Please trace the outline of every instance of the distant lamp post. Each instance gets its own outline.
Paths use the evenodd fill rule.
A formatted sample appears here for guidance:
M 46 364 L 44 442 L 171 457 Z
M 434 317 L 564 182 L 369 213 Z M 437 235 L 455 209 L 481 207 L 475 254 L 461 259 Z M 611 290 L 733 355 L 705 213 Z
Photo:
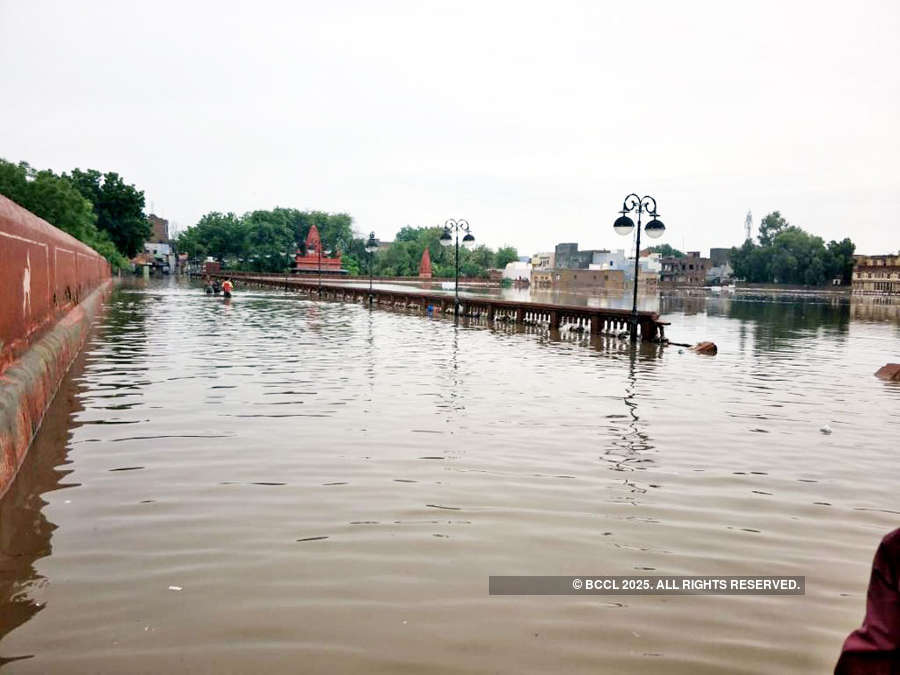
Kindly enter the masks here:
M 467 221 L 463 219 L 449 219 L 445 222 L 444 231 L 440 238 L 441 245 L 447 247 L 455 242 L 455 294 L 454 315 L 458 317 L 459 311 L 459 293 L 458 289 L 459 279 L 459 245 L 460 241 L 459 236 L 460 231 L 465 232 L 462 242 L 463 246 L 469 250 L 474 249 L 475 243 L 475 239 L 470 231 L 470 227 Z
M 665 231 L 665 226 L 658 218 L 656 203 L 655 199 L 650 196 L 639 197 L 633 193 L 625 197 L 620 217 L 616 219 L 613 226 L 616 233 L 625 236 L 629 235 L 635 227 L 635 222 L 625 214 L 637 210 L 637 230 L 635 254 L 635 271 L 633 291 L 633 302 L 632 319 L 630 329 L 630 338 L 633 343 L 637 340 L 638 313 L 637 306 L 641 229 L 641 218 L 645 212 L 653 218 L 645 225 L 645 231 L 648 237 L 655 239 L 661 237 Z
M 317 245 L 318 265 L 318 290 L 317 288 L 318 295 L 321 299 L 322 275 L 322 242 L 320 237 Z
M 374 232 L 371 232 L 365 245 L 365 249 L 368 255 L 369 271 L 370 280 L 368 301 L 370 306 L 373 304 L 373 259 L 375 251 L 378 249 L 378 242 L 375 237 Z

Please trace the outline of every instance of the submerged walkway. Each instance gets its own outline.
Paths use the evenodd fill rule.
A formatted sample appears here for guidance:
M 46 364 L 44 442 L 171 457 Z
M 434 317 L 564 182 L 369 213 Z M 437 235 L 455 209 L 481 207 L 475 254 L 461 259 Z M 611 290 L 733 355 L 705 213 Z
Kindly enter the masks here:
M 480 298 L 467 296 L 459 298 L 461 315 L 496 322 L 512 322 L 520 324 L 545 325 L 551 329 L 557 329 L 566 324 L 596 335 L 616 333 L 629 329 L 633 312 L 625 309 L 611 309 L 547 303 L 526 302 L 488 297 Z M 243 284 L 292 290 L 325 299 L 354 302 L 366 302 L 370 294 L 369 288 L 333 283 L 320 283 L 316 280 L 279 275 L 233 272 L 209 274 L 210 278 L 239 280 Z M 424 312 L 453 313 L 455 296 L 422 290 L 391 290 L 372 288 L 373 303 L 384 306 L 420 309 Z M 643 342 L 657 342 L 665 339 L 664 328 L 668 323 L 661 321 L 657 312 L 638 311 L 638 330 Z

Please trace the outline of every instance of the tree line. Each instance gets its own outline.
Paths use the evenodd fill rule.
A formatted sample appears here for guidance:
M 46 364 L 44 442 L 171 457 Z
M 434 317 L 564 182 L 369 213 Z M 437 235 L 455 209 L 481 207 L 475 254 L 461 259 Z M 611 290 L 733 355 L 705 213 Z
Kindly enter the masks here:
M 263 272 L 283 272 L 289 269 L 297 249 L 306 255 L 305 240 L 313 224 L 318 228 L 324 255 L 333 255 L 341 251 L 346 266 L 358 272 L 360 254 L 364 250 L 352 233 L 352 217 L 344 213 L 333 214 L 320 211 L 302 211 L 291 208 L 277 207 L 271 210 L 256 210 L 239 216 L 233 213 L 210 212 L 204 215 L 195 225 L 180 233 L 176 240 L 176 249 L 194 259 L 211 257 L 234 269 Z
M 37 170 L 24 161 L 17 164 L 0 159 L 0 193 L 40 217 L 83 242 L 105 257 L 114 268 L 121 269 L 130 267 L 129 259 L 138 252 L 151 233 L 151 227 L 144 213 L 144 194 L 133 185 L 128 185 L 118 173 L 75 169 L 68 173 L 57 174 L 50 170 Z
M 753 283 L 771 283 L 805 285 L 822 285 L 840 277 L 843 284 L 850 284 L 852 277 L 855 246 L 848 237 L 839 242 L 832 240 L 826 244 L 822 238 L 811 234 L 799 227 L 791 225 L 781 215 L 779 211 L 775 211 L 762 218 L 757 243 L 748 238 L 741 247 L 733 247 L 729 255 L 735 277 Z
M 406 226 L 397 232 L 393 244 L 374 259 L 374 274 L 381 276 L 417 276 L 423 252 L 427 247 L 432 264 L 432 272 L 434 277 L 453 277 L 455 273 L 455 244 L 445 247 L 441 245 L 440 238 L 444 231 L 442 226 L 426 227 L 414 227 Z M 478 278 L 486 278 L 490 268 L 502 269 L 510 262 L 518 260 L 518 253 L 515 247 L 507 246 L 499 248 L 496 252 L 484 245 L 479 245 L 470 251 L 460 246 L 459 253 L 460 276 Z
M 298 248 L 305 255 L 305 241 L 312 224 L 316 225 L 322 241 L 323 252 L 328 256 L 341 252 L 343 266 L 351 275 L 368 274 L 370 262 L 373 274 L 380 276 L 417 276 L 423 251 L 429 249 L 434 277 L 449 277 L 454 275 L 454 247 L 442 247 L 439 241 L 443 227 L 402 227 L 392 243 L 370 257 L 364 248 L 368 237 L 354 235 L 352 218 L 347 213 L 330 213 L 278 207 L 270 210 L 258 210 L 239 215 L 233 213 L 210 212 L 177 237 L 176 249 L 194 259 L 211 257 L 224 263 L 231 269 L 265 272 L 288 272 Z M 496 252 L 483 245 L 470 251 L 460 247 L 460 274 L 467 277 L 487 277 L 489 268 L 502 267 L 519 257 L 514 247 L 502 247 Z

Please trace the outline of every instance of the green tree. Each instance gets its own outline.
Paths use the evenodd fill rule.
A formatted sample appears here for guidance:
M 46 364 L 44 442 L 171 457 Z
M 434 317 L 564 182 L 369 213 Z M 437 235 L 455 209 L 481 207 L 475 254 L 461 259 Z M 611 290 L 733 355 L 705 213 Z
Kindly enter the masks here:
M 496 259 L 496 254 L 488 247 L 481 245 L 470 251 L 466 251 L 464 256 L 461 257 L 461 272 L 463 276 L 485 278 L 487 277 L 487 270 L 492 267 Z
M 0 191 L 18 204 L 52 224 L 82 241 L 86 241 L 96 236 L 95 217 L 92 208 L 91 202 L 84 198 L 70 182 L 48 170 L 38 171 L 23 162 L 17 165 L 0 159 Z
M 764 218 L 760 227 L 760 244 L 747 239 L 741 247 L 731 249 L 730 260 L 736 277 L 755 283 L 772 283 L 806 285 L 823 285 L 837 276 L 848 284 L 852 275 L 854 245 L 850 239 L 846 238 L 840 242 L 832 241 L 826 246 L 821 238 L 811 234 L 798 227 L 789 225 L 779 212 L 775 211 Z
M 128 266 L 128 261 L 121 253 L 106 233 L 96 227 L 96 215 L 90 201 L 84 197 L 65 176 L 58 176 L 49 170 L 37 171 L 24 162 L 16 164 L 0 159 L 0 192 L 21 206 L 91 247 L 106 258 L 114 268 L 120 269 Z
M 241 249 L 232 253 L 244 259 L 243 267 L 250 271 L 273 272 L 284 271 L 289 265 L 295 250 L 295 241 L 294 230 L 289 221 L 282 213 L 259 210 L 244 215 L 240 220 L 240 229 L 242 230 Z
M 659 253 L 661 257 L 673 257 L 680 258 L 686 256 L 683 252 L 666 243 L 656 246 L 652 246 L 647 249 L 651 252 Z
M 782 217 L 779 211 L 774 211 L 764 217 L 761 221 L 759 231 L 759 243 L 763 246 L 770 246 L 778 234 L 789 227 L 789 223 Z
M 827 269 L 827 275 L 829 279 L 840 277 L 843 284 L 850 284 L 852 280 L 852 273 L 855 262 L 854 258 L 855 246 L 849 238 L 845 238 L 839 242 L 833 240 L 828 243 L 827 248 L 831 256 L 829 260 L 830 264 Z
M 217 212 L 210 212 L 201 217 L 197 224 L 181 233 L 176 243 L 178 250 L 182 250 L 182 241 L 186 244 L 185 249 L 192 242 L 197 250 L 220 261 L 224 261 L 228 258 L 237 258 L 246 253 L 245 228 L 240 218 L 231 212 L 224 214 Z
M 283 272 L 290 268 L 295 253 L 314 224 L 318 228 L 325 252 L 330 255 L 345 253 L 344 266 L 351 273 L 360 273 L 360 258 L 364 253 L 364 244 L 352 236 L 352 218 L 346 214 L 331 214 L 319 211 L 301 211 L 290 208 L 277 207 L 271 210 L 257 210 L 238 216 L 233 213 L 210 212 L 206 214 L 193 226 L 180 233 L 176 241 L 177 250 L 193 258 L 211 256 L 233 267 L 250 271 Z
M 65 175 L 82 195 L 92 203 L 97 219 L 97 228 L 106 232 L 119 250 L 129 257 L 133 257 L 142 247 L 144 243 L 151 235 L 152 229 L 144 213 L 144 193 L 136 189 L 134 185 L 129 185 L 115 172 L 101 173 L 93 168 L 86 171 L 75 168 L 69 175 Z
M 493 266 L 496 268 L 503 269 L 510 262 L 517 261 L 519 256 L 516 248 L 511 246 L 505 246 L 498 249 L 494 257 Z

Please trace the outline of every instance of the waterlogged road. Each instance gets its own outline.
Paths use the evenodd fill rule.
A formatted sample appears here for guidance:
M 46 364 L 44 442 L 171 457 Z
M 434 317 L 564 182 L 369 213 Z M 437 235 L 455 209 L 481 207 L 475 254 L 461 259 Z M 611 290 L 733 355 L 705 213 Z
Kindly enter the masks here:
M 101 326 L 57 398 L 22 472 L 0 506 L 0 654 L 3 673 L 504 672 L 822 673 L 832 668 L 844 636 L 861 620 L 869 567 L 878 539 L 900 523 L 900 462 L 894 445 L 900 425 L 900 388 L 871 376 L 886 361 L 899 361 L 900 326 L 891 308 L 829 301 L 662 299 L 677 341 L 715 340 L 721 349 L 715 358 L 647 345 L 634 353 L 626 343 L 452 324 L 450 320 L 306 299 L 274 291 L 241 291 L 230 304 L 169 280 L 117 290 Z M 489 597 L 489 575 L 806 575 L 805 597 Z

